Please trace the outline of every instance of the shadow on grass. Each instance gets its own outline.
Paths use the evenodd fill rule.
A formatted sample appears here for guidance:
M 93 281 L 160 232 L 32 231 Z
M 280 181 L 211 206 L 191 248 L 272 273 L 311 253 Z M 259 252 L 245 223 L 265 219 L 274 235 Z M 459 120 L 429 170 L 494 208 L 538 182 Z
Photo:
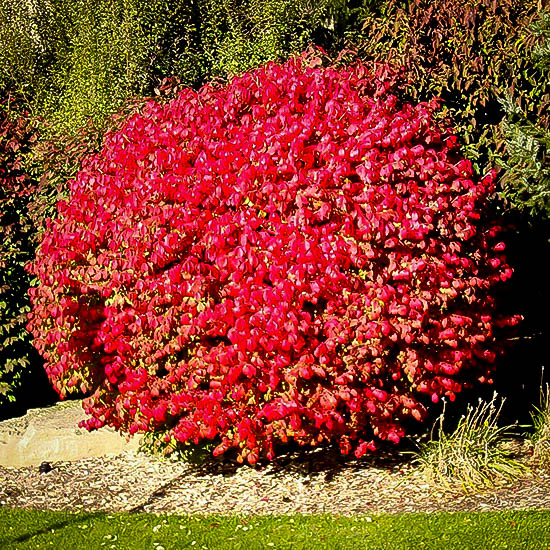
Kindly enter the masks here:
M 22 543 L 26 542 L 36 536 L 46 534 L 53 529 L 54 530 L 61 530 L 67 527 L 80 524 L 86 521 L 100 517 L 104 514 L 100 512 L 93 512 L 95 513 L 79 514 L 73 514 L 66 519 L 60 521 L 53 518 L 51 523 L 41 528 L 37 528 L 34 530 L 22 535 L 11 537 L 0 538 L 0 543 L 6 544 L 8 549 L 10 544 Z

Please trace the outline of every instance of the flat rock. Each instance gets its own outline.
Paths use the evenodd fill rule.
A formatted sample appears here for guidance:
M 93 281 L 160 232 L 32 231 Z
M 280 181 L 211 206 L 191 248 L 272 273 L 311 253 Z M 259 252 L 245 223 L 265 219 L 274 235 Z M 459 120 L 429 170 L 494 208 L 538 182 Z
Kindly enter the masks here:
M 128 439 L 107 426 L 91 432 L 78 427 L 79 422 L 85 419 L 86 415 L 82 408 L 82 402 L 77 400 L 59 403 L 50 407 L 29 410 L 25 416 L 0 422 L 0 465 L 10 467 L 35 466 L 43 462 L 72 461 L 84 458 L 119 454 L 125 451 L 137 450 L 141 438 L 135 437 Z

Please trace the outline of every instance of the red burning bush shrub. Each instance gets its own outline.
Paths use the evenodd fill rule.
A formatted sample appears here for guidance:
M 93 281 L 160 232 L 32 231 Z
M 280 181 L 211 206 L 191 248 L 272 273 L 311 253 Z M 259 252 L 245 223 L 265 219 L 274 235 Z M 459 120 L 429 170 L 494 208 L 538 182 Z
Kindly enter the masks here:
M 375 76 L 361 63 L 345 68 L 323 68 L 315 57 L 305 56 L 280 65 L 272 64 L 233 79 L 227 86 L 205 86 L 198 92 L 186 90 L 165 106 L 152 102 L 108 138 L 101 153 L 88 159 L 70 186 L 70 199 L 58 205 L 59 219 L 50 224 L 33 267 L 40 284 L 31 292 L 34 309 L 29 325 L 53 383 L 62 396 L 75 387 L 90 393 L 84 405 L 91 417 L 85 424 L 91 429 L 107 424 L 123 431 L 163 433 L 167 441 L 194 442 L 214 438 L 216 455 L 236 446 L 240 458 L 253 463 L 261 456 L 274 457 L 274 444 L 291 438 L 303 445 L 338 440 L 343 454 L 353 450 L 358 457 L 373 447 L 375 438 L 397 442 L 403 435 L 402 421 L 410 417 L 421 420 L 426 412 L 419 396 L 450 397 L 474 380 L 488 381 L 494 359 L 495 325 L 515 323 L 515 319 L 495 319 L 491 288 L 510 276 L 495 228 L 483 222 L 483 210 L 493 185 L 491 175 L 477 182 L 468 163 L 456 154 L 454 137 L 446 135 L 432 119 L 433 104 L 400 105 L 380 67 Z

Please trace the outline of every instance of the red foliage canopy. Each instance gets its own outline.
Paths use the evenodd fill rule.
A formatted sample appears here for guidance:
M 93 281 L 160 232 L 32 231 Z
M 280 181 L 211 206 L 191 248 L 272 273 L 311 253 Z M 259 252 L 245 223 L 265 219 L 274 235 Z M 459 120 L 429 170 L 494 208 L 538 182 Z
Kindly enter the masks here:
M 491 288 L 511 275 L 502 255 L 504 245 L 494 240 L 499 228 L 483 226 L 482 216 L 488 194 L 492 193 L 492 176 L 476 181 L 469 163 L 457 156 L 455 141 L 432 121 L 433 104 L 402 105 L 391 91 L 383 66 L 374 75 L 361 62 L 347 68 L 323 67 L 314 56 L 301 56 L 281 65 L 271 64 L 235 78 L 225 86 L 206 85 L 198 92 L 188 89 L 165 106 L 152 102 L 106 139 L 102 152 L 88 160 L 72 183 L 69 201 L 59 204 L 59 219 L 51 223 L 32 269 L 41 282 L 32 292 L 34 311 L 28 324 L 46 361 L 48 374 L 61 395 L 75 386 L 91 393 L 85 404 L 90 429 L 106 424 L 128 432 L 164 431 L 166 439 L 187 442 L 216 439 L 216 453 L 239 447 L 239 458 L 253 463 L 262 455 L 274 457 L 274 443 L 293 438 L 302 445 L 337 440 L 343 453 L 365 454 L 377 437 L 397 442 L 403 435 L 402 421 L 410 416 L 420 420 L 426 414 L 418 394 L 452 397 L 471 381 L 488 379 L 492 368 L 495 319 Z

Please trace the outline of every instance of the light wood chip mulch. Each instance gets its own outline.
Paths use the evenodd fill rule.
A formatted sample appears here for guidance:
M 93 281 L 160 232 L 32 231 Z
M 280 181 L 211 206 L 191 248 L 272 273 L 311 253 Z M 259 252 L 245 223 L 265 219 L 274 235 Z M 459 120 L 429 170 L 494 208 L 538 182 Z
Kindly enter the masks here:
M 51 472 L 40 473 L 37 467 L 14 468 L 0 467 L 0 507 L 8 507 L 79 511 L 109 511 L 193 514 L 286 514 L 297 513 L 310 514 L 325 513 L 339 515 L 416 512 L 513 510 L 520 509 L 550 509 L 550 474 L 539 471 L 510 483 L 473 493 L 466 493 L 459 488 L 451 490 L 429 484 L 421 472 L 407 461 L 376 458 L 367 461 L 343 460 L 333 453 L 321 452 L 300 453 L 284 456 L 260 468 L 252 468 L 214 460 L 197 465 L 159 458 L 142 453 L 127 452 L 120 455 L 53 463 Z

